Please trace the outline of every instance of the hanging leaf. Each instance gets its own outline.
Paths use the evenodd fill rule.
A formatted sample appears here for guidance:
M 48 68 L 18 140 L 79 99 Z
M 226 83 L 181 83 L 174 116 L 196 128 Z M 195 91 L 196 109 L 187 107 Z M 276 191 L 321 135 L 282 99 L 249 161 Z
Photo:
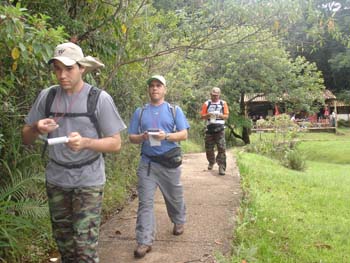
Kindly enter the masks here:
M 127 29 L 126 25 L 124 24 L 122 24 L 121 28 L 124 35 L 126 33 Z
M 15 62 L 12 64 L 12 71 L 15 72 L 18 66 L 18 65 L 17 61 L 13 61 Z
M 278 31 L 280 27 L 280 23 L 277 19 L 276 21 L 275 19 L 273 27 L 275 31 Z
M 333 19 L 331 19 L 333 18 L 329 19 L 328 24 L 328 29 L 329 31 L 333 31 L 335 28 L 335 24 Z
M 20 54 L 20 50 L 16 47 L 12 49 L 11 54 L 12 58 L 15 60 L 19 58 Z

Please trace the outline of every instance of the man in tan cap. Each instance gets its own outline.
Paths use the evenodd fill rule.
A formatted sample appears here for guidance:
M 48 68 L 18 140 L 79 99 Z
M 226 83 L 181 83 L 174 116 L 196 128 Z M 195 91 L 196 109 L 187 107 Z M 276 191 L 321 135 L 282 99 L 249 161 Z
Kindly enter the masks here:
M 206 120 L 206 127 L 205 142 L 206 156 L 209 163 L 208 166 L 208 170 L 212 170 L 216 162 L 219 166 L 219 175 L 225 175 L 226 165 L 226 147 L 225 134 L 224 127 L 225 121 L 229 116 L 229 109 L 226 101 L 220 99 L 221 91 L 219 87 L 213 87 L 210 94 L 211 95 L 211 99 L 202 104 L 201 117 L 202 119 Z M 217 147 L 218 152 L 215 158 L 215 144 Z
M 121 147 L 120 132 L 126 128 L 110 95 L 106 92 L 83 81 L 83 75 L 88 71 L 103 67 L 103 64 L 92 57 L 84 57 L 82 50 L 78 45 L 69 42 L 57 46 L 53 57 L 48 61 L 56 76 L 58 84 L 41 91 L 25 119 L 22 135 L 24 144 L 31 144 L 39 137 L 44 140 L 48 146 L 49 162 L 46 168 L 46 185 L 53 233 L 61 256 L 61 261 L 65 263 L 86 262 L 99 262 L 97 247 L 104 184 L 106 180 L 104 159 L 102 153 L 119 151 Z

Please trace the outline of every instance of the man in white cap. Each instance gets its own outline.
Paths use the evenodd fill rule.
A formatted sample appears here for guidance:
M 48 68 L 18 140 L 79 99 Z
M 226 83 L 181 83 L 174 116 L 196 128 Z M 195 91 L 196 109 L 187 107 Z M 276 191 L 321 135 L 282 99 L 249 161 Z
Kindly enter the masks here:
M 158 75 L 154 75 L 147 82 L 150 102 L 143 107 L 138 108 L 133 115 L 128 130 L 130 142 L 137 144 L 142 144 L 140 161 L 137 173 L 138 177 L 138 184 L 137 188 L 138 192 L 139 202 L 136 227 L 136 234 L 137 246 L 134 252 L 135 258 L 142 258 L 149 252 L 155 239 L 156 229 L 156 222 L 154 214 L 154 197 L 157 187 L 159 187 L 163 195 L 167 209 L 168 215 L 173 224 L 173 235 L 180 235 L 184 232 L 184 228 L 186 212 L 182 185 L 180 181 L 181 173 L 181 152 L 178 142 L 187 139 L 189 125 L 185 116 L 180 107 L 172 105 L 165 101 L 165 95 L 167 91 L 165 77 Z
M 48 61 L 54 72 L 59 84 L 42 90 L 26 116 L 22 134 L 24 144 L 32 144 L 39 137 L 48 142 L 49 162 L 46 168 L 46 184 L 53 234 L 57 244 L 63 263 L 88 262 L 99 262 L 97 248 L 104 183 L 106 179 L 104 159 L 102 153 L 117 152 L 121 149 L 121 141 L 120 132 L 126 128 L 110 95 L 106 92 L 94 87 L 83 81 L 83 75 L 87 72 L 104 66 L 102 63 L 91 57 L 84 57 L 82 50 L 78 45 L 69 42 L 57 46 L 53 57 Z
M 213 87 L 210 94 L 211 95 L 211 99 L 202 104 L 201 117 L 202 119 L 206 120 L 206 127 L 205 142 L 206 156 L 209 163 L 208 166 L 208 170 L 212 170 L 215 163 L 219 164 L 219 175 L 225 175 L 226 165 L 226 146 L 224 126 L 225 122 L 229 116 L 229 109 L 226 101 L 220 99 L 221 91 L 219 87 Z M 218 152 L 215 158 L 215 144 L 217 147 Z

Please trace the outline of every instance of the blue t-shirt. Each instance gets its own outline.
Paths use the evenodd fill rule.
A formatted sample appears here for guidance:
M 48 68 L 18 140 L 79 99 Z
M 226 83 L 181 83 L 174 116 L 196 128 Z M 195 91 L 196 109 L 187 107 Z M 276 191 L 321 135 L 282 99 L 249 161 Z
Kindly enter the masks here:
M 181 131 L 187 129 L 190 127 L 186 118 L 182 110 L 179 106 L 172 106 L 167 102 L 165 102 L 160 105 L 156 106 L 149 104 L 145 105 L 140 121 L 140 116 L 142 108 L 141 107 L 136 110 L 133 115 L 128 129 L 128 134 L 139 134 L 150 129 L 160 129 L 167 133 L 171 133 L 174 132 L 174 126 L 176 126 L 176 131 Z M 143 142 L 142 147 L 142 158 L 147 161 L 149 161 L 147 157 L 144 156 L 144 154 L 151 156 L 160 155 L 164 153 L 173 148 L 179 145 L 175 142 L 168 141 L 163 139 L 160 146 L 150 146 L 150 142 L 148 141 Z M 175 115 L 175 121 L 172 111 L 171 107 L 175 107 L 176 112 Z

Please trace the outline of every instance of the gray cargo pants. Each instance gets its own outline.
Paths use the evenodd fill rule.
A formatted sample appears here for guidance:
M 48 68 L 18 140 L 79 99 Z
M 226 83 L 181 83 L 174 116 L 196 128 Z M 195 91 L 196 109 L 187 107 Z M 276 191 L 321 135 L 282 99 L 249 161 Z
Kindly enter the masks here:
M 157 187 L 159 186 L 164 198 L 168 215 L 171 221 L 176 224 L 185 224 L 186 210 L 183 192 L 183 187 L 180 181 L 181 173 L 181 166 L 176 168 L 167 168 L 153 162 L 149 164 L 141 160 L 137 171 L 138 179 L 138 186 L 137 186 L 139 202 L 136 226 L 136 239 L 138 244 L 152 245 L 155 238 L 156 228 L 156 222 L 154 212 L 154 198 Z

